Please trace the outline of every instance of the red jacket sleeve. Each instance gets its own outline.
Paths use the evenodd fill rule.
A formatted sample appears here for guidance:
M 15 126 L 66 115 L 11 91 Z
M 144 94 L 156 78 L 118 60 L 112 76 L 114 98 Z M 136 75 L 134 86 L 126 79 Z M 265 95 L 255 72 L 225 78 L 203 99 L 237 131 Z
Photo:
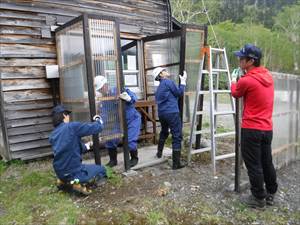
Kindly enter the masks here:
M 235 82 L 231 84 L 231 93 L 233 97 L 238 98 L 243 97 L 247 90 L 247 79 L 243 78 L 240 78 L 238 82 L 236 84 Z

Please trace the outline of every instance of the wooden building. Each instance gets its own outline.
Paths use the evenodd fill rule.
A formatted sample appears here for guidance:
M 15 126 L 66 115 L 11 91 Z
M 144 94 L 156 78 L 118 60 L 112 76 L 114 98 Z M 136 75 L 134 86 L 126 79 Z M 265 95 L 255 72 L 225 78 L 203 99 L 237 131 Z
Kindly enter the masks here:
M 100 0 L 76 0 L 72 1 L 62 0 L 38 0 L 34 1 L 2 0 L 0 4 L 0 98 L 1 105 L 0 122 L 0 154 L 5 160 L 18 159 L 31 159 L 53 154 L 48 140 L 48 136 L 52 129 L 51 110 L 59 97 L 62 93 L 57 92 L 55 80 L 46 78 L 46 66 L 59 64 L 57 57 L 60 52 L 55 36 L 55 32 L 75 18 L 84 14 L 117 19 L 119 28 L 120 50 L 125 51 L 135 51 L 138 76 L 143 76 L 142 88 L 138 85 L 134 87 L 141 100 L 149 101 L 153 100 L 153 89 L 148 80 L 150 72 L 157 66 L 164 66 L 168 67 L 177 74 L 184 69 L 197 71 L 199 60 L 199 49 L 204 44 L 206 36 L 206 27 L 182 26 L 172 20 L 170 2 L 162 0 Z M 147 66 L 149 54 L 155 54 L 160 48 L 162 57 L 176 58 L 175 62 L 167 62 L 157 65 L 157 62 L 152 62 Z M 173 41 L 168 41 L 167 45 L 159 40 L 176 39 L 175 45 Z M 190 90 L 194 89 L 195 80 L 191 79 Z M 126 68 L 123 68 L 124 76 L 126 75 Z M 188 118 L 188 109 L 184 110 Z M 173 32 L 173 27 L 179 30 Z M 125 60 L 132 60 L 128 56 Z

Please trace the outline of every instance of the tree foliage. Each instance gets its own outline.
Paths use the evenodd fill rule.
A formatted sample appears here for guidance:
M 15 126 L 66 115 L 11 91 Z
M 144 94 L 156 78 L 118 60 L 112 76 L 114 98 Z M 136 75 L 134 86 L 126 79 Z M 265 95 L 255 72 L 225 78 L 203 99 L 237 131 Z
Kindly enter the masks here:
M 276 71 L 282 71 L 296 74 L 300 74 L 299 68 L 300 62 L 300 0 L 202 0 L 171 0 L 173 15 L 181 22 L 185 23 L 208 24 L 207 15 L 203 12 L 208 12 L 209 17 L 221 46 L 226 47 L 232 67 L 237 65 L 236 59 L 231 52 L 239 49 L 246 43 L 254 43 L 262 49 L 264 57 L 262 63 L 270 69 Z M 217 46 L 216 41 L 213 36 L 212 27 L 210 27 L 209 34 L 209 43 L 213 46 Z
M 275 28 L 284 33 L 287 38 L 292 42 L 294 46 L 293 57 L 294 66 L 294 70 L 297 71 L 299 70 L 299 60 L 300 56 L 299 52 L 300 46 L 300 2 L 299 0 L 299 4 L 287 7 L 284 7 L 283 11 L 278 14 L 275 18 Z

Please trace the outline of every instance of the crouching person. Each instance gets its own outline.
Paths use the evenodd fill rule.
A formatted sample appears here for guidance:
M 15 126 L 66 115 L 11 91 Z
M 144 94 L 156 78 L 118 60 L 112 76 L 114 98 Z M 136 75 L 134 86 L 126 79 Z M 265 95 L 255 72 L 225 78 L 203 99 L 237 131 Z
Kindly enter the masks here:
M 52 146 L 54 154 L 53 164 L 54 170 L 58 178 L 58 188 L 65 188 L 70 189 L 75 192 L 87 195 L 91 193 L 91 190 L 86 186 L 91 182 L 98 181 L 106 176 L 106 168 L 100 165 L 90 164 L 82 164 L 82 154 L 87 150 L 87 146 L 81 141 L 81 137 L 97 134 L 101 132 L 103 128 L 103 123 L 101 117 L 97 115 L 94 118 L 94 122 L 88 123 L 74 122 L 70 122 L 70 115 L 71 111 L 66 110 L 63 105 L 59 105 L 54 108 L 52 113 L 54 129 L 50 135 L 49 140 Z

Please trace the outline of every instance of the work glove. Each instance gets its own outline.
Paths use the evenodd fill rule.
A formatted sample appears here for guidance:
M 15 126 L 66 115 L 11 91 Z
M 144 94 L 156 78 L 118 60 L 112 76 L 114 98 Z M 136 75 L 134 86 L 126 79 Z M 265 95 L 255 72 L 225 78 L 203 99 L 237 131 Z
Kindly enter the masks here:
M 127 102 L 130 102 L 131 100 L 131 96 L 130 98 L 129 94 L 125 91 L 121 93 L 119 97 Z
M 231 75 L 231 82 L 237 82 L 237 81 L 240 77 L 244 75 L 243 71 L 239 68 L 235 68 L 237 69 L 234 69 Z
M 237 82 L 237 80 L 239 76 L 239 68 L 237 68 L 233 70 L 231 76 L 231 82 L 235 82 L 233 83 Z
M 85 142 L 85 146 L 87 150 L 87 151 L 91 150 L 93 143 L 91 142 L 87 142 L 86 144 Z
M 93 117 L 93 121 L 97 121 L 98 122 L 102 125 L 103 125 L 103 121 L 100 115 L 96 115 Z
M 187 74 L 185 70 L 183 73 L 183 75 L 179 75 L 180 80 L 180 84 L 185 86 L 186 84 Z

